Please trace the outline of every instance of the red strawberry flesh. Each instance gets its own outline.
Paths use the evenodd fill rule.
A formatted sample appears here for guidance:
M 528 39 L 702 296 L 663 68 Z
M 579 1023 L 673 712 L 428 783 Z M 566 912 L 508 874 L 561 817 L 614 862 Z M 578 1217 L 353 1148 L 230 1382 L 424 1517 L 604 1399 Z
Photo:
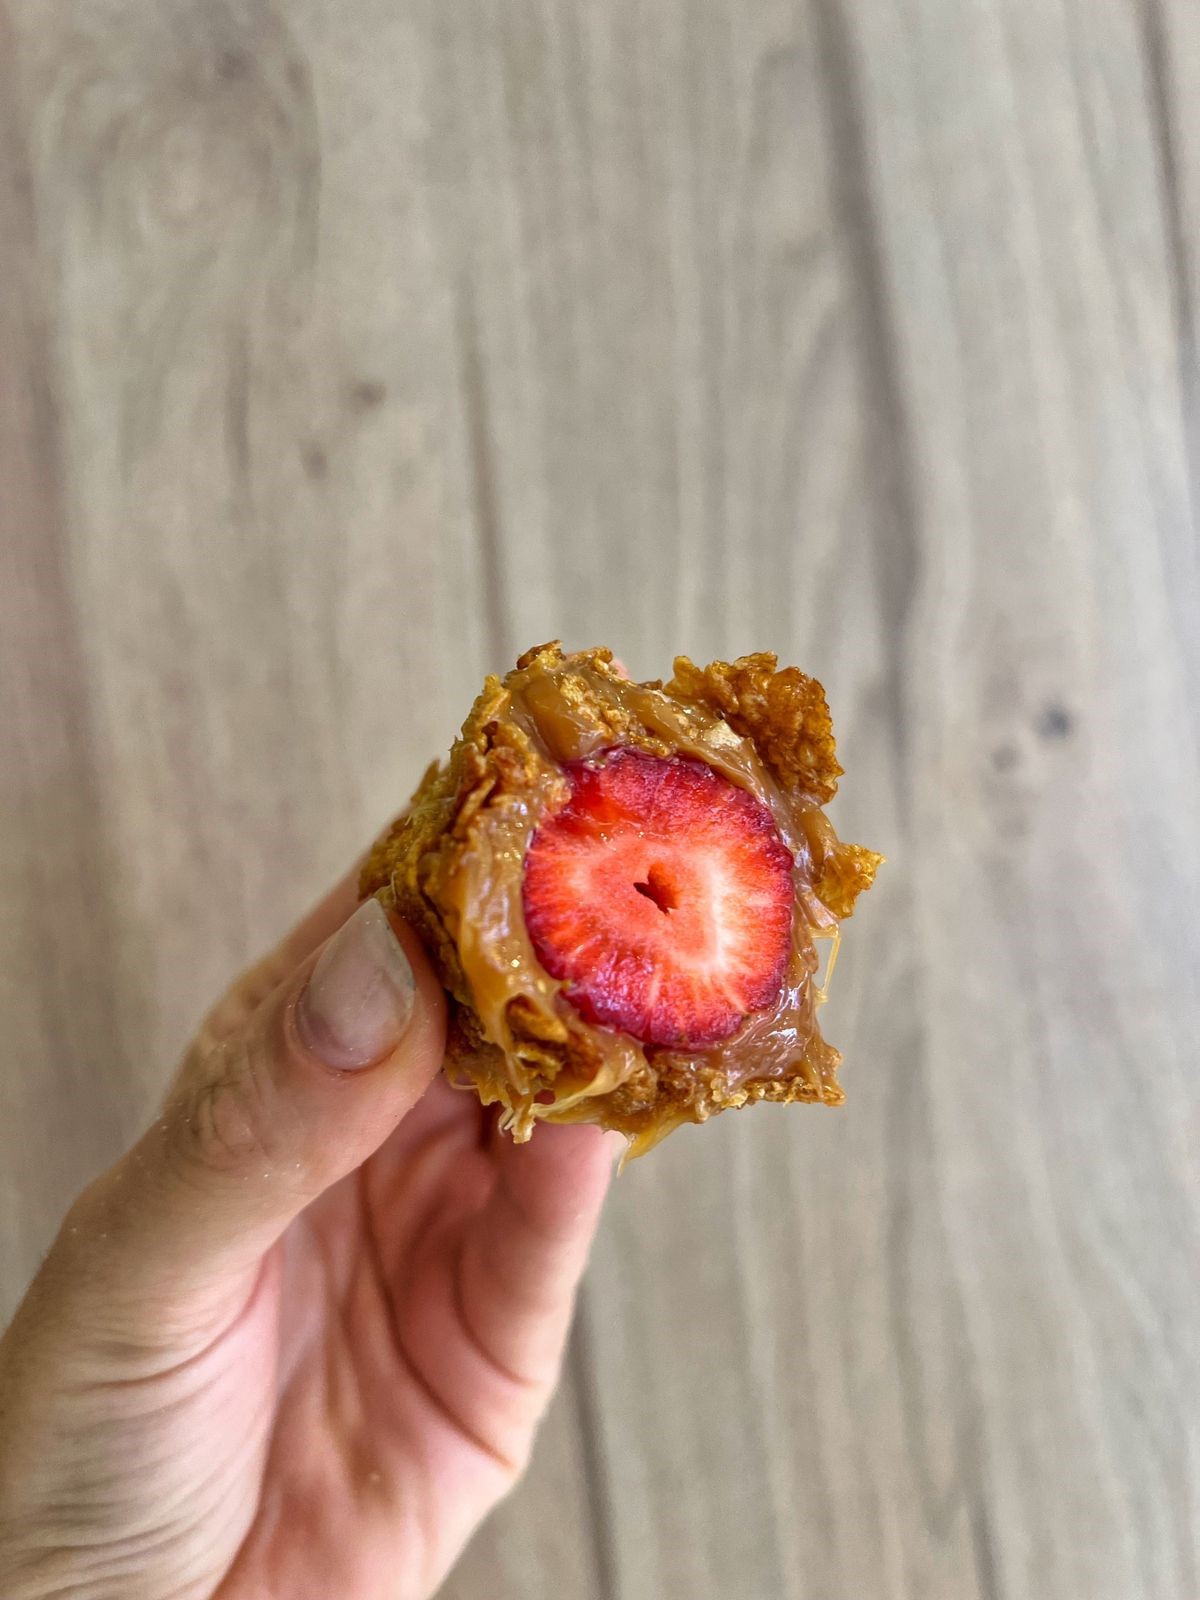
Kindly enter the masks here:
M 661 758 L 624 748 L 592 761 L 567 764 L 571 793 L 565 805 L 542 821 L 528 850 L 523 887 L 524 917 L 536 954 L 548 973 L 566 984 L 566 996 L 586 1020 L 625 1031 L 646 1044 L 693 1049 L 717 1043 L 778 998 L 790 950 L 794 903 L 793 862 L 765 805 L 705 764 L 686 757 Z

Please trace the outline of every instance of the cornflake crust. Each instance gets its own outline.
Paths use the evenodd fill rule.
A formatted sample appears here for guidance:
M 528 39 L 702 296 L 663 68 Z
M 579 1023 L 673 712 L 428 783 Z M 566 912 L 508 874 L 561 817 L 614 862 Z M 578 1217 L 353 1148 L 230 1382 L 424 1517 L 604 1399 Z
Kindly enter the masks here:
M 502 1107 L 501 1126 L 522 1142 L 539 1122 L 592 1122 L 627 1135 L 632 1155 L 642 1154 L 679 1125 L 760 1101 L 841 1103 L 837 1051 L 822 1038 L 815 1015 L 826 994 L 816 986 L 817 940 L 832 940 L 827 973 L 832 973 L 840 926 L 884 859 L 872 850 L 839 841 L 823 810 L 841 777 L 824 690 L 817 681 L 764 652 L 701 668 L 679 656 L 670 682 L 631 683 L 605 648 L 564 654 L 556 641 L 525 653 L 504 680 L 489 676 L 446 761 L 429 768 L 408 809 L 375 845 L 361 873 L 360 892 L 391 906 L 417 930 L 451 998 L 447 1072 L 451 1081 Z M 700 761 L 765 804 L 794 862 L 795 901 L 790 955 L 776 1004 L 748 1016 L 729 1038 L 692 1050 L 645 1045 L 628 1033 L 585 1020 L 535 954 L 521 905 L 525 858 L 540 821 L 566 805 L 572 789 L 565 763 L 600 761 L 619 749 Z

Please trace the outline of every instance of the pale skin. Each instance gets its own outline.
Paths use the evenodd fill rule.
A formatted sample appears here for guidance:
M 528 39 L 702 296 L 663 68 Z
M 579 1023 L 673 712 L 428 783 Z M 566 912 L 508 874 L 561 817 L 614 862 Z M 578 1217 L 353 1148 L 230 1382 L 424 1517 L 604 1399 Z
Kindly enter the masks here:
M 354 916 L 354 885 L 347 879 L 275 952 L 236 983 L 202 1028 L 156 1121 L 136 1146 L 77 1199 L 0 1348 L 0 1592 L 9 1600 L 330 1600 L 416 1600 L 433 1594 L 476 1525 L 519 1477 L 558 1374 L 575 1294 L 612 1169 L 614 1137 L 586 1127 L 541 1127 L 524 1147 L 496 1133 L 492 1114 L 440 1077 L 446 1016 L 442 992 L 412 933 L 376 908 Z M 383 962 L 389 981 L 375 983 L 371 961 Z

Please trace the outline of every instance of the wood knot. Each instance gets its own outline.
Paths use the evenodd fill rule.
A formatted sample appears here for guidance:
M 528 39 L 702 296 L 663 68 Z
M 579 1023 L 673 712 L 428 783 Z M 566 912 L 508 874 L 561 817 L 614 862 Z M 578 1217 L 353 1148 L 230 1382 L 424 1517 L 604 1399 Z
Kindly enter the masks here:
M 1060 703 L 1052 701 L 1045 705 L 1035 722 L 1035 730 L 1041 739 L 1048 742 L 1057 742 L 1069 738 L 1074 731 L 1076 723 L 1075 717 L 1069 709 Z

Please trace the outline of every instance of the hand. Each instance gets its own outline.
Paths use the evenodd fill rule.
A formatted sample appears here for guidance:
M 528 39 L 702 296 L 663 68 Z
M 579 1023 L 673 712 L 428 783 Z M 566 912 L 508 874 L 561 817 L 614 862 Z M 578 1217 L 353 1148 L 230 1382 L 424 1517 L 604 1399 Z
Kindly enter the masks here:
M 590 1128 L 542 1127 L 526 1147 L 499 1136 L 473 1095 L 453 1091 L 439 1075 L 444 1041 L 444 997 L 412 934 L 371 901 L 357 911 L 348 881 L 218 1005 L 189 1051 L 160 1117 L 137 1145 L 77 1200 L 0 1348 L 0 1592 L 9 1600 L 69 1595 L 78 1600 L 404 1600 L 432 1593 L 482 1516 L 518 1479 L 557 1376 L 575 1292 L 608 1180 L 614 1137 Z

